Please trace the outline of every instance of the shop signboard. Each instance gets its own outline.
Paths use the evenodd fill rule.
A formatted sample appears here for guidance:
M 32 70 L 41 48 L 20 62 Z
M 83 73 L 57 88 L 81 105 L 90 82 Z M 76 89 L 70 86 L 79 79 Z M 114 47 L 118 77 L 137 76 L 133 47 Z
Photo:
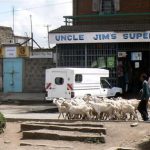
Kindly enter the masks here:
M 147 31 L 143 32 L 89 32 L 71 33 L 49 33 L 49 43 L 52 44 L 56 44 L 79 43 L 110 43 L 127 42 L 150 42 L 150 31 Z
M 101 68 L 106 68 L 106 62 L 104 57 L 99 57 L 98 60 L 98 67 Z
M 118 52 L 118 58 L 126 57 L 127 55 L 127 53 L 125 52 Z
M 11 47 L 5 47 L 4 50 L 5 52 L 4 57 L 7 58 L 16 58 L 17 57 L 16 48 L 15 46 Z
M 7 46 L 2 48 L 2 53 L 3 53 L 2 57 L 7 58 L 16 58 L 20 57 L 18 58 L 23 57 L 29 57 L 29 47 L 19 46 Z M 1 57 L 1 52 L 0 55 Z
M 30 58 L 53 58 L 53 53 L 51 52 L 31 52 L 30 54 Z
M 107 68 L 114 68 L 115 66 L 115 57 L 107 57 Z
M 27 47 L 23 46 L 18 46 L 17 49 L 17 57 L 29 57 L 30 53 L 29 55 L 29 47 L 25 46 Z
M 131 55 L 131 60 L 134 61 L 138 61 L 142 60 L 142 52 L 132 52 Z

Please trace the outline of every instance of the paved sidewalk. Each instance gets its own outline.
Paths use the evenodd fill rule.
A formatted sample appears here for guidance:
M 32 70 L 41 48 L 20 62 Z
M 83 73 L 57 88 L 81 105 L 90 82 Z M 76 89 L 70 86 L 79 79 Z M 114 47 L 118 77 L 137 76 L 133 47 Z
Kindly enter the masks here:
M 46 102 L 45 99 L 45 93 L 5 93 L 7 94 L 3 93 L 0 93 L 0 102 L 2 103 L 11 102 L 26 103 L 41 102 L 41 103 Z
M 40 113 L 31 113 L 27 114 L 29 113 L 23 114 L 8 114 L 4 113 L 4 115 L 8 122 L 9 121 L 13 121 L 24 120 L 28 120 L 43 121 L 58 120 L 58 118 L 59 114 L 57 113 L 42 113 L 44 114 Z M 64 120 L 61 116 L 60 120 Z

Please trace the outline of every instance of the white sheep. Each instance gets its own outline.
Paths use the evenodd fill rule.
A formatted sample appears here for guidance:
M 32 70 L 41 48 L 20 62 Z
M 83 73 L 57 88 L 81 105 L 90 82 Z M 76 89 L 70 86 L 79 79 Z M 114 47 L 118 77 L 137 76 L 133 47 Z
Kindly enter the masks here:
M 73 105 L 70 103 L 66 101 L 65 100 L 62 104 L 63 107 L 64 105 L 67 109 L 67 113 L 68 112 L 70 116 L 69 119 L 71 118 L 72 120 L 72 116 L 81 115 L 82 117 L 82 118 L 86 116 L 87 116 L 88 119 L 90 119 L 90 111 L 91 109 L 86 105 L 79 105 L 77 106 Z
M 97 113 L 99 120 L 101 117 L 101 113 L 104 113 L 112 117 L 114 110 L 114 106 L 113 108 L 112 104 L 108 103 L 103 102 L 105 103 L 97 103 L 90 101 L 89 103 L 91 106 Z
M 56 104 L 56 105 L 58 109 L 59 113 L 58 120 L 62 114 L 63 118 L 65 118 L 64 115 L 64 113 L 67 113 L 67 111 L 66 107 L 61 105 L 64 100 L 65 99 L 60 99 L 62 98 L 58 99 L 53 99 L 53 103 Z

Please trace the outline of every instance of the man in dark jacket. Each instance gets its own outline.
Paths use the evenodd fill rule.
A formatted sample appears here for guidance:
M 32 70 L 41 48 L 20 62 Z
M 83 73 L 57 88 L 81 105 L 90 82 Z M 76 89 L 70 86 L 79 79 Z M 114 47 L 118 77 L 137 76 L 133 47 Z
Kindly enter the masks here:
M 141 79 L 143 83 L 142 90 L 141 101 L 139 102 L 138 109 L 141 114 L 142 117 L 144 121 L 149 121 L 148 114 L 148 110 L 147 112 L 148 107 L 148 103 L 150 95 L 150 89 L 147 81 L 148 79 L 147 75 L 143 75 Z

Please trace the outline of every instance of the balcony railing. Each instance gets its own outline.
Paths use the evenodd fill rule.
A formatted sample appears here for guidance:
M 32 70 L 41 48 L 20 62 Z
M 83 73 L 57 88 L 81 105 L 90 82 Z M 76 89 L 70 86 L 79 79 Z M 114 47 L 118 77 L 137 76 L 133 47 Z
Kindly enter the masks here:
M 104 20 L 106 20 L 110 19 L 118 21 L 120 20 L 124 21 L 122 20 L 126 20 L 128 19 L 132 21 L 136 19 L 140 17 L 141 18 L 145 21 L 150 22 L 150 12 L 145 12 L 143 13 L 122 13 L 106 14 L 88 14 L 84 15 L 72 16 L 64 16 L 65 20 L 65 22 L 64 20 L 66 26 L 74 25 L 83 24 L 93 24 L 100 23 Z

